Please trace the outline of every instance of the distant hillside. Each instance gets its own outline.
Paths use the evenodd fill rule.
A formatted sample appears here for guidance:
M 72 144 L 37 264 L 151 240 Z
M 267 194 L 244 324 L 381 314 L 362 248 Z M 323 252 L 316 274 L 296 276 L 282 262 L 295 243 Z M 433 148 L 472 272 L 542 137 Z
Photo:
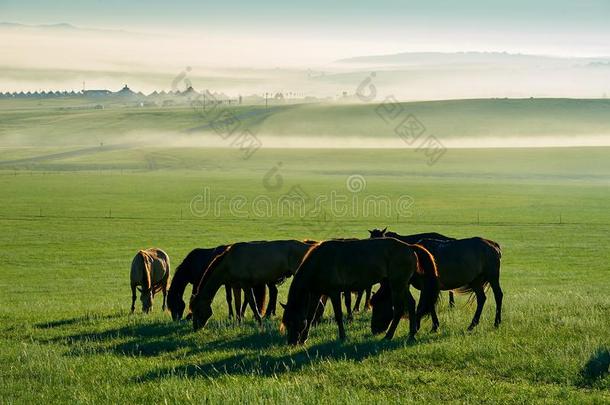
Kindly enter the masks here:
M 239 120 L 239 128 L 267 137 L 287 138 L 298 137 L 306 141 L 327 137 L 337 141 L 349 138 L 352 143 L 362 139 L 398 140 L 395 129 L 401 120 L 410 115 L 416 118 L 425 128 L 426 134 L 454 142 L 465 138 L 476 139 L 562 136 L 575 139 L 590 136 L 610 136 L 610 99 L 478 99 L 470 100 L 417 102 L 399 104 L 402 111 L 399 119 L 387 122 L 379 113 L 379 104 L 323 104 L 275 105 L 266 110 L 264 106 L 233 106 L 228 108 Z M 210 134 L 213 139 L 222 141 L 214 131 L 214 114 L 201 114 L 188 107 L 163 108 L 159 107 L 113 107 L 100 110 L 91 109 L 63 108 L 57 103 L 41 106 L 34 101 L 28 105 L 24 100 L 11 108 L 11 101 L 0 99 L 0 144 L 52 145 L 57 144 L 87 144 L 103 140 L 105 143 L 124 142 L 136 133 L 147 139 L 147 134 L 162 135 L 164 140 L 179 135 L 200 139 L 199 134 Z
M 573 135 L 571 136 L 598 134 L 610 135 L 610 100 L 603 99 L 593 100 L 571 99 L 481 99 L 477 100 L 462 100 L 401 103 L 403 111 L 402 116 L 413 115 L 425 126 L 428 132 L 444 138 L 457 137 Z M 376 111 L 378 104 L 355 104 L 353 105 L 316 105 L 302 106 L 285 110 L 271 116 L 259 124 L 258 131 L 276 135 L 321 135 L 371 137 L 395 137 L 394 129 L 399 120 L 387 124 Z
M 543 66 L 555 65 L 570 66 L 575 64 L 582 65 L 586 65 L 592 63 L 607 63 L 610 58 L 565 58 L 549 56 L 520 54 L 512 54 L 504 52 L 462 52 L 452 53 L 430 52 L 407 52 L 394 54 L 362 56 L 338 60 L 337 62 L 341 64 L 384 65 L 414 65 L 418 66 L 425 65 L 492 65 L 500 66 L 507 65 L 545 65 Z

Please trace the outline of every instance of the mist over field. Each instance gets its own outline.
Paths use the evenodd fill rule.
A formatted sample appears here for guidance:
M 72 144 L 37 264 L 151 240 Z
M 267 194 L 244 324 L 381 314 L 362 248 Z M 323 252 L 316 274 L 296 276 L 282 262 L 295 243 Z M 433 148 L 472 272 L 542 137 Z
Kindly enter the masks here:
M 133 32 L 122 30 L 82 28 L 66 24 L 36 26 L 0 23 L 0 53 L 4 55 L 0 65 L 0 91 L 81 90 L 84 82 L 87 89 L 106 88 L 117 91 L 125 82 L 136 91 L 171 90 L 173 81 L 188 67 L 190 81 L 197 90 L 221 91 L 232 96 L 266 93 L 289 92 L 304 96 L 338 98 L 353 94 L 361 83 L 374 71 L 376 86 L 381 97 L 393 96 L 402 101 L 501 97 L 553 97 L 598 98 L 610 92 L 610 57 L 521 54 L 498 51 L 442 51 L 377 53 L 397 48 L 383 48 L 383 42 L 365 43 L 358 47 L 331 41 L 321 42 L 317 39 L 305 40 L 295 49 L 289 38 L 270 40 L 263 36 L 226 33 L 222 35 L 204 30 L 189 32 Z M 227 42 L 238 46 L 228 48 Z

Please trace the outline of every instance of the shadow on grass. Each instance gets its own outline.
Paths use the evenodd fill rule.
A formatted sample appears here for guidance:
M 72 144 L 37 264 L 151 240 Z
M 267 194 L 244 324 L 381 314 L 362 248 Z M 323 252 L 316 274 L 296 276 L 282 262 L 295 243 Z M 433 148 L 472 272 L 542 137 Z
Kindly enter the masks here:
M 113 313 L 115 314 L 101 315 L 87 314 L 82 316 L 71 318 L 52 321 L 46 322 L 41 322 L 33 325 L 35 327 L 41 329 L 49 329 L 75 325 L 81 323 L 83 323 L 101 320 L 113 319 L 123 317 L 126 315 L 123 313 Z
M 146 323 L 127 325 L 120 327 L 91 332 L 85 332 L 54 337 L 46 340 L 46 342 L 70 345 L 70 349 L 65 355 L 74 356 L 102 352 L 110 352 L 122 355 L 135 356 L 154 356 L 178 350 L 185 347 L 192 347 L 193 343 L 187 336 L 191 329 L 190 324 L 167 321 L 154 321 Z M 78 323 L 74 320 L 71 325 Z M 62 325 L 68 324 L 64 322 Z
M 345 343 L 337 341 L 331 341 L 308 347 L 296 353 L 277 356 L 255 354 L 251 356 L 242 353 L 212 362 L 200 364 L 158 369 L 145 374 L 136 378 L 137 382 L 152 381 L 169 377 L 215 377 L 225 375 L 249 375 L 272 376 L 283 373 L 298 371 L 312 364 L 332 360 L 350 360 L 358 362 L 382 352 L 399 348 L 404 346 L 403 338 L 390 341 L 386 341 L 375 339 L 358 343 Z M 285 339 L 280 336 L 281 341 Z
M 577 384 L 582 387 L 591 387 L 598 381 L 599 381 L 609 374 L 610 364 L 610 348 L 599 347 L 580 371 L 580 380 Z

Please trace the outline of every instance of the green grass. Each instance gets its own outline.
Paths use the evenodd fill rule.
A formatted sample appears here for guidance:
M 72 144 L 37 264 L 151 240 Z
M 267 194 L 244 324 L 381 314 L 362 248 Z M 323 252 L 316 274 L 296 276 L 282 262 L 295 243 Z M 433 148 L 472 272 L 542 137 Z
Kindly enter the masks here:
M 428 166 L 423 155 L 411 150 L 300 150 L 262 149 L 245 162 L 237 149 L 143 149 L 139 148 L 28 162 L 0 168 L 0 272 L 0 397 L 5 403 L 62 402 L 98 403 L 185 402 L 276 402 L 313 403 L 328 402 L 609 403 L 610 377 L 585 371 L 591 358 L 602 358 L 610 343 L 610 255 L 608 248 L 610 229 L 610 148 L 551 149 L 451 150 L 434 166 Z M 352 196 L 346 189 L 346 178 L 356 173 L 365 176 L 367 189 L 357 195 L 386 194 L 394 201 L 406 193 L 415 203 L 406 215 L 395 217 L 356 215 L 329 221 L 334 237 L 367 237 L 367 229 L 386 225 L 401 233 L 435 231 L 459 237 L 478 235 L 497 240 L 503 247 L 501 281 L 505 294 L 503 323 L 499 329 L 492 328 L 494 302 L 490 293 L 479 328 L 470 334 L 465 331 L 475 309 L 460 295 L 455 309 L 447 309 L 445 294 L 439 309 L 441 330 L 432 335 L 426 320 L 414 346 L 406 345 L 406 322 L 401 323 L 394 341 L 383 342 L 369 333 L 369 313 L 359 314 L 347 327 L 348 341 L 338 343 L 336 326 L 330 321 L 313 331 L 306 347 L 289 348 L 278 330 L 278 318 L 268 321 L 261 331 L 250 318 L 240 326 L 228 321 L 222 293 L 214 303 L 215 314 L 206 329 L 195 334 L 188 323 L 172 323 L 168 313 L 161 313 L 158 296 L 153 315 L 130 314 L 129 264 L 138 248 L 158 245 L 169 253 L 174 268 L 192 248 L 243 240 L 287 238 L 324 238 L 330 231 L 290 216 L 257 217 L 251 208 L 242 219 L 232 215 L 225 203 L 217 216 L 197 216 L 190 212 L 191 200 L 207 186 L 213 196 L 245 196 L 249 202 L 259 195 L 275 198 L 297 184 L 311 196 L 336 192 Z M 0 149 L 0 161 L 59 152 L 61 148 Z M 267 191 L 262 178 L 280 161 L 283 184 L 279 190 Z M 280 301 L 285 301 L 288 282 L 281 287 Z

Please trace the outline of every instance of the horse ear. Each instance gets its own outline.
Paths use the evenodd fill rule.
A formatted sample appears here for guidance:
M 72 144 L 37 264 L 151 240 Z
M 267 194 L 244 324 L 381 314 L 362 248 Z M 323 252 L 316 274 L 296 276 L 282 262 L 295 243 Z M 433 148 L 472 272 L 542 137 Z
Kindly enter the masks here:
M 279 302 L 281 303 L 279 303 L 281 307 L 285 310 L 287 306 L 286 305 L 286 304 Z
M 384 234 L 387 230 L 387 226 L 382 230 L 382 234 Z
M 372 236 L 373 232 L 372 230 L 368 230 L 369 234 L 371 234 Z

